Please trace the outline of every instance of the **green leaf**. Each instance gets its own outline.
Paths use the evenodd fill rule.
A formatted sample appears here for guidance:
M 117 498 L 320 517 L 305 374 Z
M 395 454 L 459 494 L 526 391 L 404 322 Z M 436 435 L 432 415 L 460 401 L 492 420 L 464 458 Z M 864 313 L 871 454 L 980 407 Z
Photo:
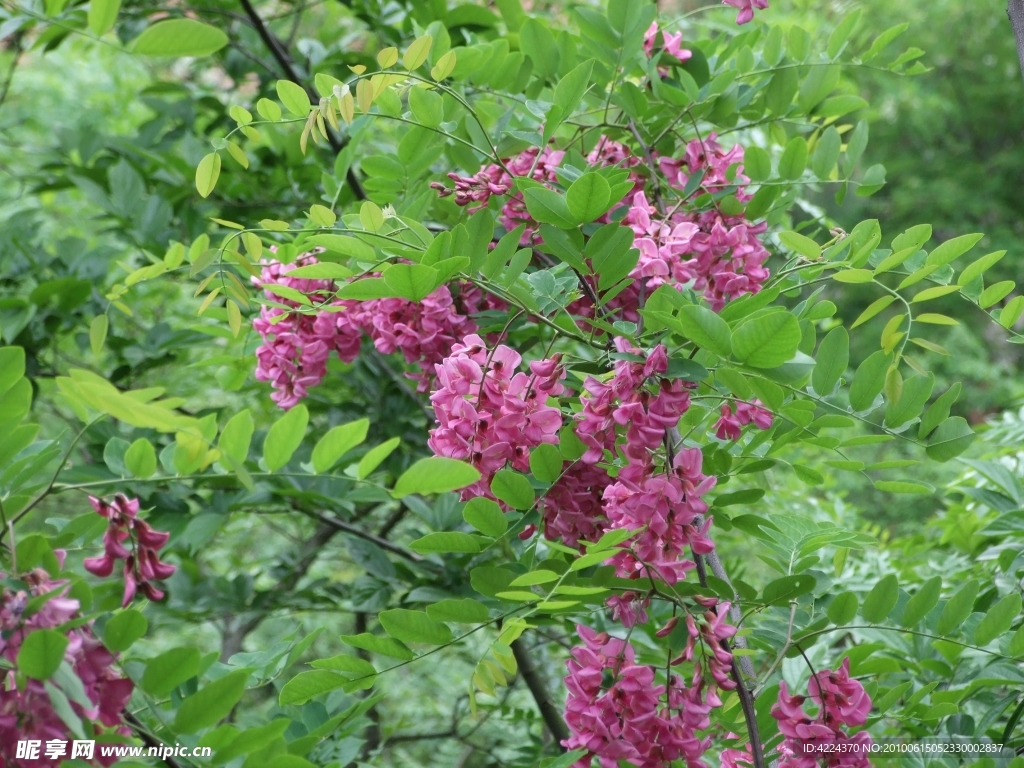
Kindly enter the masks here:
M 106 646 L 111 650 L 119 652 L 126 650 L 136 641 L 145 635 L 148 628 L 148 621 L 140 611 L 133 609 L 127 609 L 115 614 L 109 619 L 104 628 L 103 638 Z
M 771 311 L 748 320 L 739 326 L 734 333 L 732 339 L 733 356 L 739 361 L 755 368 L 775 368 L 788 361 L 796 354 L 802 335 L 799 323 L 796 317 L 787 311 L 779 309 Z
M 811 379 L 815 392 L 822 396 L 830 395 L 849 365 L 849 335 L 845 328 L 840 326 L 835 328 L 826 335 L 819 346 Z
M 357 466 L 356 477 L 361 480 L 364 479 L 372 473 L 394 450 L 400 444 L 400 438 L 395 437 L 375 447 L 367 452 L 360 461 Z
M 891 295 L 885 295 L 871 303 L 857 318 L 852 325 L 851 330 L 856 328 L 872 319 L 889 306 L 896 301 L 896 297 Z
M 870 282 L 874 279 L 874 275 L 872 271 L 867 269 L 846 269 L 833 274 L 832 279 L 838 282 L 850 284 L 858 284 Z
M 827 612 L 828 617 L 835 625 L 840 626 L 846 625 L 853 620 L 856 615 L 859 605 L 858 597 L 853 592 L 847 591 L 835 596 L 829 605 Z
M 296 83 L 286 80 L 277 80 L 276 89 L 279 99 L 288 111 L 296 116 L 306 118 L 312 107 L 308 94 L 301 86 Z
M 553 97 L 553 104 L 560 109 L 560 119 L 564 120 L 568 118 L 581 102 L 589 86 L 594 64 L 593 60 L 589 60 L 577 66 L 560 79 L 554 90 Z M 545 125 L 545 134 L 554 132 L 550 126 Z
M 948 635 L 961 624 L 971 613 L 980 588 L 980 583 L 976 580 L 972 579 L 952 596 L 943 609 L 936 626 L 936 633 L 943 636 Z
M 901 394 L 898 401 L 888 401 L 885 412 L 885 423 L 888 427 L 896 429 L 916 417 L 921 413 L 931 394 L 934 384 L 934 375 L 930 374 L 926 376 L 914 376 L 904 381 Z
M 928 457 L 940 462 L 946 462 L 962 454 L 971 445 L 976 435 L 963 417 L 951 417 L 942 422 L 931 436 L 926 451 Z
M 421 554 L 436 553 L 476 553 L 480 551 L 480 544 L 474 537 L 466 533 L 445 531 L 447 532 L 434 532 L 414 541 L 409 545 L 411 549 Z
M 861 363 L 856 372 L 850 388 L 850 404 L 857 413 L 869 409 L 884 387 L 886 374 L 891 362 L 891 357 L 880 350 L 872 354 Z
M 349 678 L 326 669 L 319 669 L 300 673 L 283 686 L 279 695 L 279 706 L 286 706 L 290 704 L 303 704 L 315 697 L 344 686 L 349 682 Z
M 112 28 L 116 20 L 120 6 L 120 0 L 90 0 L 87 21 L 90 31 L 97 36 L 102 36 Z
M 918 494 L 925 495 L 934 493 L 935 488 L 929 484 L 906 481 L 876 481 L 873 485 L 877 490 L 888 493 L 901 494 Z
M 23 674 L 36 680 L 47 680 L 56 672 L 63 659 L 68 640 L 64 634 L 58 631 L 50 629 L 43 629 L 30 632 L 22 643 L 17 656 L 17 669 Z
M 888 574 L 878 581 L 865 597 L 862 609 L 862 614 L 867 621 L 874 624 L 883 622 L 896 605 L 899 596 L 898 581 L 896 575 Z
M 25 353 L 23 348 L 15 346 L 0 347 L 0 397 L 9 391 L 17 382 L 23 378 L 25 371 Z
M 171 649 L 146 661 L 146 668 L 141 681 L 142 688 L 151 695 L 162 698 L 168 695 L 178 686 L 199 674 L 202 655 L 196 647 L 180 647 Z
M 745 174 L 754 182 L 759 182 L 767 180 L 771 176 L 772 166 L 770 157 L 767 151 L 760 147 L 753 145 L 745 149 L 743 168 Z
M 218 152 L 213 152 L 208 154 L 202 159 L 197 167 L 195 178 L 196 188 L 200 195 L 204 198 L 208 197 L 214 189 L 218 180 L 221 169 L 221 160 Z
M 560 54 L 558 46 L 552 34 L 546 26 L 537 19 L 531 17 L 524 22 L 520 31 L 520 46 L 525 55 L 533 62 L 534 71 L 544 80 L 550 79 L 557 73 L 560 59 Z
M 286 465 L 303 441 L 309 420 L 308 411 L 304 405 L 300 404 L 290 410 L 273 424 L 268 432 L 264 442 L 264 461 L 269 471 L 276 472 Z
M 572 214 L 564 197 L 553 190 L 545 188 L 527 188 L 523 194 L 530 215 L 538 222 L 553 225 L 562 229 L 573 229 L 579 224 Z
M 428 617 L 437 622 L 469 623 L 474 624 L 483 623 L 489 621 L 489 612 L 486 606 L 478 601 L 468 598 L 462 599 L 446 599 L 427 606 L 426 610 Z
M 958 382 L 933 402 L 922 418 L 919 429 L 919 438 L 925 438 L 940 424 L 948 418 L 951 407 L 958 399 L 962 385 Z
M 411 72 L 419 68 L 427 60 L 433 41 L 432 35 L 422 35 L 415 40 L 408 48 L 403 56 L 403 64 L 405 68 Z
M 463 516 L 466 522 L 478 531 L 490 537 L 497 538 L 503 535 L 507 529 L 508 521 L 498 504 L 491 500 L 483 497 L 475 497 L 468 502 L 463 511 Z
M 925 264 L 930 265 L 942 266 L 948 264 L 974 247 L 985 236 L 979 233 L 960 236 L 946 241 L 932 251 L 927 258 Z
M 370 421 L 366 418 L 336 426 L 327 432 L 317 443 L 313 450 L 311 460 L 316 473 L 324 473 L 330 469 L 349 451 L 365 441 Z
M 1001 260 L 1006 253 L 1005 249 L 985 255 L 969 265 L 965 268 L 958 278 L 957 284 L 963 286 L 968 285 L 978 278 L 983 276 L 985 272 Z
M 687 305 L 682 307 L 675 317 L 676 323 L 681 334 L 701 348 L 707 349 L 721 357 L 728 356 L 732 350 L 732 334 L 728 324 L 717 314 L 706 308 L 694 305 Z
M 240 699 L 245 690 L 250 673 L 248 670 L 239 670 L 230 673 L 208 684 L 197 692 L 183 701 L 176 715 L 173 726 L 174 730 L 180 733 L 192 733 L 215 724 L 228 715 Z
M 155 450 L 151 442 L 144 438 L 139 438 L 130 445 L 124 456 L 124 464 L 134 477 L 144 479 L 153 475 L 157 468 L 157 459 Z
M 760 599 L 768 605 L 787 603 L 802 595 L 810 592 L 814 589 L 816 582 L 815 577 L 809 574 L 801 574 L 782 577 L 771 582 L 765 586 Z
M 841 137 L 835 126 L 829 126 L 820 137 L 811 156 L 811 167 L 817 177 L 824 180 L 830 177 L 838 162 L 841 150 Z
M 843 116 L 869 107 L 869 102 L 859 96 L 851 94 L 845 94 L 828 98 L 819 104 L 814 113 L 815 117 L 826 118 L 834 118 Z
M 986 309 L 1000 301 L 1008 295 L 1015 288 L 1015 283 L 1011 279 L 993 284 L 984 290 L 979 297 L 978 304 L 982 309 Z
M 131 48 L 136 54 L 157 56 L 192 57 L 202 57 L 212 54 L 227 45 L 229 38 L 224 32 L 213 26 L 188 18 L 179 18 L 160 21 L 146 28 L 135 40 Z
M 358 677 L 371 677 L 377 674 L 376 668 L 369 662 L 356 656 L 348 654 L 340 654 L 329 658 L 319 659 L 310 662 L 310 666 L 319 669 L 324 669 L 351 674 L 346 676 L 351 678 L 353 674 Z
M 938 602 L 941 591 L 942 580 L 941 576 L 935 576 L 925 582 L 914 596 L 910 598 L 905 607 L 900 622 L 905 627 L 913 627 L 933 610 Z
M 1012 593 L 1005 596 L 990 608 L 976 628 L 973 637 L 973 643 L 981 647 L 986 645 L 1010 629 L 1013 622 L 1020 614 L 1022 605 L 1021 596 L 1017 593 Z
M 254 430 L 254 422 L 249 409 L 245 409 L 232 417 L 225 425 L 218 440 L 218 448 L 237 466 L 243 464 L 247 457 Z
M 519 473 L 508 469 L 504 469 L 497 472 L 490 482 L 491 490 L 494 496 L 501 501 L 516 509 L 525 510 L 533 506 L 535 499 L 535 493 L 527 478 Z
M 397 499 L 414 493 L 426 495 L 446 492 L 461 489 L 478 481 L 481 477 L 480 472 L 466 462 L 442 457 L 430 457 L 419 460 L 399 477 L 391 494 Z
M 802 175 L 806 167 L 808 159 L 808 143 L 803 137 L 797 136 L 789 141 L 779 162 L 778 174 L 782 179 L 790 181 L 798 180 Z
M 401 642 L 392 638 L 378 636 L 367 633 L 356 635 L 342 635 L 339 639 L 350 646 L 381 655 L 406 661 L 413 659 L 416 655 Z
M 811 260 L 815 261 L 821 258 L 821 247 L 812 239 L 798 233 L 790 231 L 779 233 L 779 240 L 789 249 Z
M 374 248 L 368 244 L 353 237 L 331 234 L 319 234 L 308 237 L 306 243 L 321 246 L 329 250 L 358 260 L 371 262 L 376 260 Z
M 530 456 L 530 465 L 531 471 L 536 478 L 542 482 L 553 483 L 561 476 L 563 462 L 561 453 L 555 445 L 544 443 L 532 450 Z
M 607 181 L 599 173 L 589 172 L 578 178 L 569 188 L 566 194 L 566 203 L 571 214 L 581 224 L 593 221 L 599 218 L 607 211 L 611 195 L 611 189 Z
M 416 87 L 409 89 L 409 104 L 415 118 L 422 124 L 431 128 L 437 128 L 444 120 L 443 102 L 441 96 L 432 91 Z
M 1010 641 L 1008 651 L 1010 656 L 1017 658 L 1024 655 L 1024 624 L 1014 633 Z
M 420 643 L 440 645 L 450 642 L 453 636 L 450 629 L 445 625 L 432 620 L 425 612 L 405 609 L 393 609 L 379 613 L 378 619 L 385 630 L 391 637 L 404 643 Z
M 417 302 L 422 300 L 436 289 L 438 282 L 438 272 L 434 268 L 418 264 L 395 264 L 383 272 L 383 278 L 386 285 L 394 291 L 396 295 Z

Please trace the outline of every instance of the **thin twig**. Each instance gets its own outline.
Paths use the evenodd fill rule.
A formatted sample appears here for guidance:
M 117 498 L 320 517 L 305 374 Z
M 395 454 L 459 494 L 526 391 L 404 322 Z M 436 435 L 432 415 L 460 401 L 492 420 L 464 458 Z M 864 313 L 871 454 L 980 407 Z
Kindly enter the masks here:
M 551 700 L 546 683 L 534 664 L 529 651 L 519 638 L 510 644 L 520 672 L 536 703 L 539 711 L 549 731 L 554 738 L 559 749 L 564 752 L 565 748 L 561 743 L 571 737 L 567 726 L 558 709 Z

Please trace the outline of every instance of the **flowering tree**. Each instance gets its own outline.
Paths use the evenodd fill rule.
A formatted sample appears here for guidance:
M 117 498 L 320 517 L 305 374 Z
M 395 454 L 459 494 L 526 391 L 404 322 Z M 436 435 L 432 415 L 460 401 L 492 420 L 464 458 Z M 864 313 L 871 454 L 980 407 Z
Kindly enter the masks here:
M 92 478 L 68 464 L 78 442 L 39 441 L 25 419 L 34 395 L 20 347 L 2 348 L 5 536 L 11 546 L 0 642 L 10 669 L 0 708 L 1 750 L 20 739 L 76 736 L 211 746 L 221 764 L 343 765 L 387 759 L 376 688 L 466 647 L 474 657 L 463 682 L 470 711 L 481 720 L 500 712 L 520 677 L 533 698 L 532 743 L 518 764 L 567 766 L 868 765 L 871 745 L 882 736 L 922 737 L 941 721 L 977 739 L 1014 731 L 1014 662 L 1024 654 L 1019 588 L 962 570 L 949 579 L 891 572 L 843 576 L 879 551 L 877 538 L 839 523 L 764 507 L 762 500 L 777 482 L 821 486 L 828 471 L 863 474 L 892 498 L 936 493 L 905 467 L 958 458 L 976 438 L 964 417 L 950 415 L 961 387 L 936 394 L 927 356 L 944 352 L 928 331 L 958 320 L 932 308 L 944 298 L 1012 330 L 1024 311 L 1013 284 L 983 282 L 1003 252 L 969 258 L 983 235 L 967 234 L 933 246 L 927 223 L 890 236 L 872 219 L 843 232 L 804 200 L 810 185 L 867 197 L 886 183 L 882 166 L 861 167 L 869 126 L 847 119 L 867 104 L 842 84 L 846 64 L 917 74 L 919 51 L 886 54 L 900 29 L 865 36 L 854 11 L 819 41 L 798 26 L 772 25 L 765 0 L 731 0 L 736 26 L 713 15 L 661 21 L 654 5 L 626 0 L 577 7 L 555 22 L 507 0 L 494 5 L 419 6 L 365 62 L 276 83 L 276 97 L 231 106 L 194 174 L 201 198 L 286 175 L 310 201 L 302 216 L 251 220 L 219 210 L 205 232 L 132 270 L 106 294 L 109 310 L 128 314 L 131 291 L 189 281 L 211 336 L 246 363 L 278 410 L 264 430 L 252 409 L 189 407 L 175 395 L 73 368 L 54 379 L 61 401 L 90 431 L 99 423 L 122 425 L 103 453 L 118 476 Z M 196 553 L 228 513 L 274 508 L 307 517 L 318 527 L 273 586 L 219 606 Z M 288 604 L 319 548 L 340 532 L 364 574 L 359 589 L 300 598 L 354 618 L 337 644 L 300 633 L 250 653 L 241 644 L 262 620 L 258 605 Z M 400 435 L 365 449 L 371 420 L 325 418 L 318 395 L 334 376 L 355 386 L 363 364 L 403 399 L 381 418 L 409 426 L 407 461 L 397 463 Z M 224 652 L 204 655 L 188 644 L 117 662 L 148 631 L 148 616 L 188 617 L 204 610 L 223 618 Z M 187 18 L 153 24 L 134 45 L 159 54 L 219 30 Z M 50 532 L 20 533 L 35 511 L 71 491 L 85 491 L 93 509 Z M 980 501 L 1012 516 L 1020 484 L 983 464 Z M 548 642 L 566 644 L 564 692 L 554 690 L 533 655 Z M 864 447 L 899 440 L 914 458 L 869 464 L 857 458 Z M 873 292 L 866 309 L 852 317 L 828 297 L 845 285 Z M 201 512 L 146 516 L 168 488 Z M 91 349 L 102 354 L 114 315 L 100 314 L 89 325 Z M 851 367 L 851 335 L 870 334 L 871 353 Z M 243 717 L 231 716 L 244 695 L 265 702 Z M 408 511 L 417 519 L 398 542 L 388 537 Z M 376 511 L 388 514 L 375 532 L 359 522 Z M 423 738 L 467 738 L 456 728 Z

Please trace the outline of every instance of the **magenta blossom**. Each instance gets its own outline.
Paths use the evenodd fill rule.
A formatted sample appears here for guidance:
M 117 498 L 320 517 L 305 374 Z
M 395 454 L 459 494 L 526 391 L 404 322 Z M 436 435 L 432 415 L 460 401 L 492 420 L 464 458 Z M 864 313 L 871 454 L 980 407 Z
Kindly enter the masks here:
M 720 439 L 733 441 L 739 439 L 743 426 L 753 423 L 761 430 L 769 429 L 772 425 L 773 419 L 771 412 L 763 408 L 761 402 L 755 399 L 752 403 L 742 402 L 737 404 L 735 414 L 729 404 L 723 404 L 721 408 L 721 416 L 715 425 L 716 436 Z
M 739 12 L 736 19 L 736 23 L 740 25 L 748 23 L 753 19 L 755 9 L 764 10 L 769 7 L 768 0 L 722 0 L 724 4 L 736 8 Z
M 681 48 L 682 32 L 673 33 L 662 31 L 663 49 L 682 63 L 692 58 L 692 51 Z M 644 50 L 648 57 L 653 57 L 655 41 L 660 30 L 656 21 L 651 23 L 644 36 Z

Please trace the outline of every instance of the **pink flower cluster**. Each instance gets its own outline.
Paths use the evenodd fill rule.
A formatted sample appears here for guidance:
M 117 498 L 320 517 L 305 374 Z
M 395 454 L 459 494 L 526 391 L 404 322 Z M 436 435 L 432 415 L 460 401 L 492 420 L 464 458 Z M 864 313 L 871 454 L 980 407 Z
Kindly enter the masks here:
M 862 684 L 849 676 L 849 658 L 845 658 L 838 671 L 827 670 L 814 674 L 808 684 L 808 697 L 790 694 L 785 681 L 780 684 L 779 699 L 770 712 L 778 722 L 780 730 L 786 738 L 779 748 L 779 768 L 815 768 L 821 760 L 830 768 L 867 768 L 870 764 L 867 756 L 872 740 L 869 733 L 862 731 L 850 737 L 843 728 L 865 725 L 872 703 Z M 811 718 L 802 707 L 808 698 L 820 708 L 818 714 Z M 845 745 L 844 749 L 824 749 L 820 752 L 805 750 L 805 745 L 828 747 L 834 745 Z
M 733 441 L 739 439 L 743 426 L 753 423 L 761 430 L 769 429 L 773 422 L 773 417 L 771 412 L 762 407 L 762 403 L 755 399 L 752 403 L 742 402 L 736 404 L 735 413 L 729 404 L 722 404 L 721 409 L 721 416 L 715 425 L 716 436 L 720 439 Z
M 769 7 L 768 0 L 723 0 L 723 4 L 736 8 L 739 12 L 736 19 L 736 24 L 741 25 L 749 22 L 754 18 L 754 9 L 764 10 Z
M 662 31 L 663 50 L 683 63 L 692 57 L 692 51 L 681 48 L 682 32 L 673 33 Z M 655 42 L 659 31 L 659 26 L 655 20 L 647 30 L 644 36 L 644 51 L 648 57 L 653 57 Z
M 634 648 L 627 642 L 578 624 L 577 631 L 584 644 L 574 648 L 567 663 L 569 673 L 565 680 L 568 691 L 565 719 L 573 735 L 562 744 L 569 749 L 584 748 L 590 753 L 575 764 L 577 768 L 587 768 L 596 755 L 602 768 L 616 768 L 623 760 L 641 768 L 662 768 L 681 759 L 693 768 L 706 765 L 700 758 L 710 745 L 710 737 L 697 734 L 710 727 L 709 710 L 720 703 L 715 695 L 704 696 L 704 683 L 698 669 L 688 687 L 678 675 L 671 675 L 667 686 L 655 684 L 656 673 L 653 667 L 636 664 Z
M 396 298 L 362 301 L 334 299 L 337 287 L 332 281 L 287 277 L 286 273 L 297 267 L 318 263 L 313 254 L 304 254 L 293 264 L 270 263 L 264 267 L 256 284 L 263 288 L 267 297 L 295 309 L 263 306 L 253 326 L 264 341 L 257 351 L 256 379 L 271 383 L 275 390 L 271 397 L 283 408 L 291 408 L 307 395 L 309 388 L 320 383 L 327 374 L 327 362 L 332 352 L 345 362 L 351 362 L 359 353 L 363 334 L 367 335 L 382 354 L 390 354 L 400 351 L 408 363 L 419 365 L 420 371 L 409 376 L 418 382 L 419 392 L 428 390 L 432 365 L 443 358 L 456 340 L 476 329 L 473 321 L 457 311 L 451 292 L 447 286 L 442 286 L 419 302 Z M 300 291 L 323 308 L 315 312 L 301 312 L 297 302 L 274 292 L 276 286 Z
M 530 374 L 518 370 L 523 357 L 503 344 L 490 349 L 483 340 L 474 333 L 452 348 L 451 354 L 436 366 L 437 388 L 430 397 L 438 424 L 430 433 L 428 444 L 435 455 L 468 461 L 481 472 L 481 480 L 463 491 L 463 499 L 483 495 L 490 496 L 489 483 L 494 474 L 507 464 L 523 472 L 529 471 L 529 450 L 544 443 L 557 443 L 562 417 L 560 409 L 547 404 L 547 399 L 562 394 L 564 372 L 558 356 L 529 364 Z
M 42 682 L 29 678 L 21 688 L 16 682 L 17 657 L 25 638 L 34 631 L 59 627 L 77 617 L 80 602 L 66 596 L 66 582 L 52 581 L 45 571 L 35 570 L 21 576 L 26 588 L 15 590 L 5 587 L 0 595 L 0 654 L 12 667 L 0 689 L 0 764 L 25 768 L 56 768 L 63 758 L 50 759 L 43 754 L 39 760 L 23 761 L 17 758 L 16 746 L 20 740 L 67 740 L 75 738 L 55 710 L 50 696 Z M 92 720 L 124 736 L 131 734 L 120 717 L 132 695 L 133 687 L 131 680 L 118 675 L 113 667 L 115 659 L 93 635 L 90 623 L 65 631 L 68 642 L 63 658 L 81 681 L 86 696 L 91 704 L 88 708 L 71 696 L 69 704 L 78 716 Z M 29 616 L 24 615 L 31 600 L 52 593 L 57 593 Z M 111 765 L 117 758 L 98 758 L 105 765 Z M 64 552 L 57 551 L 58 557 L 63 564 Z
M 108 528 L 103 537 L 104 555 L 94 558 L 88 558 L 83 561 L 84 568 L 98 577 L 110 577 L 117 560 L 125 560 L 123 572 L 125 582 L 122 607 L 128 606 L 139 588 L 149 600 L 160 601 L 166 594 L 151 582 L 166 580 L 176 571 L 176 566 L 160 561 L 158 552 L 168 541 L 169 533 L 154 530 L 144 521 L 137 517 L 140 507 L 138 499 L 130 499 L 123 494 L 117 494 L 112 503 L 90 496 L 89 501 L 97 513 L 109 521 Z M 125 547 L 126 541 L 131 548 Z

